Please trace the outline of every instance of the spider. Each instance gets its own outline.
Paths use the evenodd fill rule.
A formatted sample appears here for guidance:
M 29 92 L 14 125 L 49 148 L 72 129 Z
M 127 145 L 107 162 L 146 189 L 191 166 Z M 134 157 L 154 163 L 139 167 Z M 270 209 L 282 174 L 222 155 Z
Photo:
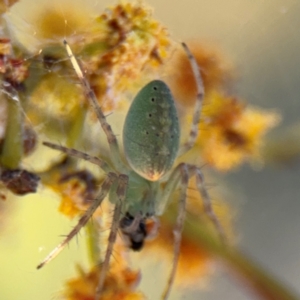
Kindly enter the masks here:
M 118 228 L 129 239 L 131 249 L 136 250 L 141 249 L 147 234 L 145 227 L 146 218 L 162 215 L 172 193 L 175 189 L 180 188 L 178 211 L 174 232 L 174 254 L 172 266 L 166 287 L 161 299 L 167 299 L 174 281 L 180 252 L 181 236 L 184 224 L 186 208 L 186 192 L 189 180 L 192 176 L 196 177 L 197 188 L 204 202 L 204 209 L 223 241 L 225 241 L 225 233 L 219 221 L 213 211 L 209 195 L 206 190 L 202 173 L 198 166 L 181 163 L 174 168 L 173 165 L 176 158 L 190 150 L 193 146 L 198 134 L 198 127 L 204 94 L 204 87 L 199 68 L 194 57 L 184 42 L 182 44 L 191 65 L 197 85 L 197 92 L 195 108 L 192 124 L 187 142 L 179 150 L 180 127 L 173 97 L 167 85 L 161 80 L 152 81 L 142 88 L 133 101 L 126 117 L 123 132 L 123 147 L 126 160 L 126 164 L 122 161 L 118 142 L 97 101 L 96 97 L 68 43 L 64 41 L 67 53 L 88 98 L 106 135 L 110 150 L 111 166 L 104 160 L 76 150 L 47 142 L 43 145 L 63 152 L 69 155 L 86 160 L 99 166 L 106 174 L 97 197 L 79 220 L 78 223 L 66 237 L 37 267 L 39 269 L 52 260 L 87 223 L 104 199 L 108 196 L 109 201 L 115 205 L 106 253 L 102 264 L 98 286 L 94 296 L 96 300 L 100 298 L 117 234 Z

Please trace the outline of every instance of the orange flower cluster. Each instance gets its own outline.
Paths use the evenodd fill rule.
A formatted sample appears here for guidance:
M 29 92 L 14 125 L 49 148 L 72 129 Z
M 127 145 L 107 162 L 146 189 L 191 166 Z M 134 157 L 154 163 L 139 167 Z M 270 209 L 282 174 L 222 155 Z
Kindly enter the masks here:
M 152 18 L 150 9 L 140 3 L 136 4 L 127 2 L 122 3 L 110 8 L 97 19 L 98 24 L 106 35 L 101 38 L 101 42 L 97 39 L 87 43 L 79 54 L 84 56 L 83 65 L 87 72 L 89 80 L 101 104 L 104 111 L 112 111 L 115 107 L 115 99 L 119 98 L 120 92 L 130 90 L 136 80 L 139 80 L 141 71 L 147 68 L 148 76 L 151 69 L 161 65 L 163 61 L 168 55 L 168 49 L 171 43 L 166 29 L 158 22 Z
M 202 118 L 200 125 L 200 134 L 197 143 L 202 153 L 203 161 L 222 171 L 227 171 L 239 165 L 244 161 L 251 158 L 259 158 L 259 151 L 262 145 L 263 140 L 262 138 L 268 130 L 278 124 L 279 120 L 278 114 L 271 112 L 267 112 L 257 108 L 253 108 L 235 97 L 225 96 L 217 92 L 211 94 L 207 97 L 203 111 Z
M 2 85 L 2 89 L 7 90 L 7 93 L 11 93 L 13 97 L 16 92 L 10 90 L 17 89 L 15 90 L 21 89 L 21 86 L 26 79 L 29 75 L 28 70 L 28 66 L 24 59 L 17 58 L 13 57 L 12 45 L 10 40 L 6 38 L 0 38 L 0 70 Z
M 55 170 L 51 177 L 51 181 L 47 182 L 44 179 L 44 184 L 46 184 L 60 195 L 61 199 L 59 210 L 61 213 L 71 218 L 80 215 L 84 211 L 85 211 L 90 204 L 95 198 L 97 194 L 97 181 L 93 175 L 89 171 L 85 170 L 64 172 Z
M 140 279 L 140 273 L 137 271 L 133 271 L 127 268 L 118 262 L 113 265 L 110 269 L 110 271 L 105 280 L 103 290 L 101 296 L 101 300 L 109 300 L 113 299 L 118 300 L 141 300 L 146 299 L 142 293 L 134 291 Z M 83 271 L 82 267 L 78 267 L 79 276 L 77 278 L 69 280 L 66 284 L 64 295 L 66 300 L 95 300 L 95 291 L 98 284 L 100 271 L 99 267 L 95 267 L 88 272 Z
M 55 65 L 62 65 L 66 57 L 62 42 L 66 38 L 77 57 L 81 59 L 82 66 L 103 110 L 107 112 L 114 110 L 119 102 L 127 97 L 120 96 L 124 90 L 129 90 L 141 84 L 150 73 L 155 71 L 163 62 L 168 55 L 171 42 L 167 29 L 152 17 L 152 10 L 145 5 L 140 3 L 123 2 L 109 8 L 97 18 L 91 18 L 93 10 L 91 3 L 82 4 L 79 0 L 75 6 L 70 0 L 66 0 L 58 5 L 46 2 L 38 7 L 28 9 L 22 17 L 35 28 L 35 39 L 25 39 L 24 28 L 19 28 L 18 22 L 10 15 L 5 16 L 18 41 L 35 55 L 41 51 L 43 60 L 50 61 Z M 141 76 L 141 71 L 145 71 L 145 76 Z M 23 3 L 18 3 L 16 7 L 23 5 Z M 65 10 L 68 14 L 61 14 Z M 59 78 L 57 78 L 57 85 L 59 85 Z M 64 98 L 58 98 L 63 102 Z
M 252 158 L 258 158 L 263 142 L 263 138 L 267 131 L 279 123 L 280 118 L 277 113 L 264 111 L 250 106 L 236 96 L 228 94 L 229 85 L 233 83 L 234 76 L 231 65 L 216 51 L 195 42 L 191 44 L 191 49 L 195 57 L 200 68 L 205 90 L 205 97 L 203 105 L 199 127 L 200 131 L 196 145 L 191 152 L 195 156 L 201 157 L 203 163 L 207 164 L 221 171 L 227 171 Z M 169 80 L 178 102 L 184 107 L 192 109 L 196 99 L 196 89 L 195 80 L 186 55 L 178 50 L 179 54 L 175 55 L 172 65 L 176 66 L 170 70 L 171 75 Z M 174 68 L 182 70 L 174 75 L 172 73 Z M 187 117 L 189 125 L 191 122 L 191 113 Z

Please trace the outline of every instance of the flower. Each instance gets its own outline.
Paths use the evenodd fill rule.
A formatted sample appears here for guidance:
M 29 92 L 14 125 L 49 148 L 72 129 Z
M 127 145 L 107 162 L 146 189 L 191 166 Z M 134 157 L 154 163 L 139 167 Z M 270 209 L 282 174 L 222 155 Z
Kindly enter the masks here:
M 97 182 L 95 178 L 89 171 L 85 170 L 81 170 L 77 171 L 73 170 L 68 172 L 53 172 L 50 180 L 43 182 L 47 185 L 61 196 L 61 200 L 59 210 L 61 213 L 71 218 L 80 215 L 90 204 L 95 198 L 98 191 L 97 186 Z
M 108 273 L 105 280 L 103 290 L 101 294 L 101 300 L 141 300 L 145 299 L 144 295 L 141 292 L 135 291 L 136 287 L 140 280 L 140 275 L 138 271 L 131 270 L 118 261 L 113 264 Z M 99 281 L 100 267 L 93 267 L 89 272 L 85 272 L 79 265 L 77 268 L 79 275 L 77 278 L 71 279 L 66 283 L 65 291 L 63 292 L 65 300 L 95 300 L 95 292 Z
M 11 9 L 11 13 L 6 15 L 7 26 L 17 42 L 35 55 L 41 53 L 44 61 L 51 61 L 51 64 L 62 65 L 64 71 L 68 70 L 65 63 L 66 54 L 63 48 L 63 39 L 67 40 L 75 54 L 80 61 L 89 82 L 95 92 L 104 112 L 112 112 L 125 97 L 119 95 L 125 91 L 130 91 L 140 85 L 146 77 L 157 69 L 168 56 L 171 43 L 167 29 L 152 17 L 152 10 L 139 2 L 135 3 L 125 1 L 106 9 L 106 11 L 95 18 L 93 7 L 94 1 L 83 2 L 77 0 L 73 1 L 67 0 L 54 6 L 52 2 L 45 1 L 34 7 L 28 6 L 32 9 L 26 9 L 26 15 L 22 9 L 26 1 L 29 5 L 29 0 L 15 4 Z M 22 10 L 22 18 L 31 25 L 28 31 L 24 29 L 18 17 Z M 141 79 L 141 73 L 144 69 L 147 76 Z M 58 98 L 60 102 L 65 102 L 64 98 Z M 35 31 L 34 38 L 31 31 Z
M 90 41 L 85 41 L 85 45 L 78 55 L 83 56 L 83 66 L 90 82 L 104 111 L 112 111 L 115 107 L 115 99 L 118 99 L 121 92 L 130 90 L 140 79 L 140 74 L 145 68 L 149 74 L 157 67 L 161 65 L 163 61 L 168 55 L 168 49 L 171 43 L 166 28 L 152 17 L 152 11 L 146 6 L 139 3 L 124 2 L 109 8 L 101 15 L 97 19 L 97 23 L 100 28 L 103 36 L 94 38 Z
M 201 150 L 202 160 L 220 171 L 226 171 L 238 166 L 244 161 L 254 157 L 258 158 L 260 149 L 263 142 L 263 137 L 269 129 L 277 125 L 280 119 L 279 114 L 272 112 L 267 112 L 263 110 L 249 106 L 247 104 L 236 97 L 230 96 L 226 96 L 220 93 L 214 92 L 209 95 L 206 98 L 199 128 L 200 132 L 195 147 Z

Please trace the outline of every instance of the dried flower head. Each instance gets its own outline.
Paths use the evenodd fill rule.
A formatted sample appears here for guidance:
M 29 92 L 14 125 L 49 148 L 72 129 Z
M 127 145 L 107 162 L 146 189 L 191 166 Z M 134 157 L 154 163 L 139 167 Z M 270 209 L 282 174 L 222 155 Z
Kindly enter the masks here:
M 102 14 L 95 18 L 92 2 L 84 3 L 85 8 L 82 1 L 75 0 L 76 4 L 66 1 L 55 5 L 45 1 L 37 7 L 22 14 L 22 19 L 24 19 L 35 28 L 34 41 L 25 38 L 24 30 L 18 22 L 19 9 L 25 4 L 20 2 L 12 8 L 12 13 L 6 16 L 7 23 L 12 33 L 19 42 L 36 55 L 39 50 L 48 61 L 57 62 L 65 58 L 65 53 L 62 48 L 62 39 L 67 39 L 77 57 L 80 57 L 83 68 L 89 81 L 97 96 L 98 100 L 104 111 L 111 111 L 117 107 L 117 103 L 126 97 L 120 95 L 125 89 L 127 91 L 137 86 L 139 81 L 146 79 L 140 76 L 142 71 L 147 70 L 146 75 L 156 70 L 168 55 L 171 42 L 166 28 L 153 18 L 151 9 L 139 2 L 123 2 L 109 8 Z M 59 97 L 59 101 L 63 102 L 65 100 Z
M 152 11 L 147 7 L 140 3 L 121 2 L 121 3 L 106 10 L 106 12 L 97 18 L 98 25 L 102 28 L 103 36 L 86 43 L 79 55 L 83 55 L 83 66 L 86 71 L 92 86 L 96 93 L 98 100 L 101 102 L 103 111 L 108 111 L 114 108 L 114 99 L 118 99 L 120 93 L 126 89 L 128 91 L 132 86 L 137 85 L 135 81 L 140 79 L 140 73 L 146 68 L 148 74 L 154 68 L 162 64 L 163 60 L 167 57 L 169 48 L 171 43 L 166 28 L 152 17 Z
M 22 85 L 29 75 L 28 69 L 28 65 L 24 59 L 20 58 L 16 58 L 13 54 L 12 49 L 12 45 L 10 39 L 4 38 L 0 38 L 0 66 L 1 84 L 1 88 L 9 94 L 10 93 L 14 94 L 12 91 L 13 89 L 18 90 L 22 89 Z
M 141 292 L 135 291 L 140 279 L 140 275 L 138 271 L 133 271 L 121 264 L 115 263 L 105 280 L 103 291 L 101 295 L 101 299 L 106 300 L 141 300 L 145 299 L 144 295 Z M 95 267 L 87 273 L 80 267 L 78 267 L 79 277 L 70 280 L 66 283 L 66 287 L 64 293 L 64 299 L 69 300 L 95 300 L 95 291 L 98 284 L 100 271 L 98 267 Z
M 9 190 L 13 193 L 17 195 L 25 195 L 29 193 L 35 193 L 37 190 L 38 185 L 40 178 L 35 174 L 26 170 L 16 169 L 14 170 L 3 170 L 0 175 L 0 179 L 7 189 Z
M 48 186 L 60 195 L 61 199 L 59 210 L 61 213 L 71 218 L 80 215 L 90 204 L 96 196 L 97 192 L 97 181 L 93 175 L 89 171 L 85 170 L 81 170 L 79 171 L 75 171 L 65 172 L 63 175 L 59 172 L 54 172 L 51 177 L 51 181 L 45 182 L 44 183 L 50 185 Z
M 214 92 L 207 97 L 203 111 L 200 127 L 201 134 L 199 135 L 198 144 L 201 150 L 203 161 L 222 171 L 225 171 L 235 167 L 252 157 L 259 158 L 259 153 L 262 143 L 262 138 L 268 130 L 278 124 L 280 119 L 278 114 L 273 112 L 268 112 L 248 106 L 236 97 L 225 96 L 222 94 Z

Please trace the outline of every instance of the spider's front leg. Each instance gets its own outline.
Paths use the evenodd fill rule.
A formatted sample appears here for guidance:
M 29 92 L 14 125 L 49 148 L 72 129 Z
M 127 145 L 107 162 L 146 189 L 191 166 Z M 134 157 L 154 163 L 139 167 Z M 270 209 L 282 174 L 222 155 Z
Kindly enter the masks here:
M 196 176 L 197 188 L 200 194 L 204 204 L 204 210 L 208 217 L 210 219 L 219 235 L 222 242 L 226 243 L 226 236 L 223 228 L 214 212 L 212 207 L 211 200 L 207 191 L 204 184 L 204 178 L 201 171 L 199 167 L 191 165 L 185 163 L 181 163 L 175 168 L 170 177 L 162 193 L 158 198 L 165 203 L 167 203 L 172 193 L 179 187 L 181 190 L 178 206 L 178 213 L 174 230 L 174 251 L 173 264 L 166 287 L 163 293 L 162 299 L 166 300 L 169 296 L 175 277 L 178 263 L 179 259 L 180 251 L 181 240 L 184 223 L 186 211 L 186 192 L 188 187 L 188 183 L 191 177 L 194 175 Z
M 68 148 L 60 145 L 48 142 L 43 142 L 43 146 L 44 145 L 52 149 L 60 151 L 70 156 L 85 160 L 90 162 L 91 163 L 98 165 L 103 171 L 107 173 L 112 172 L 112 170 L 110 167 L 104 160 L 94 156 L 91 156 L 85 153 L 72 148 Z
M 107 121 L 105 116 L 100 106 L 99 106 L 97 98 L 86 77 L 85 76 L 83 71 L 78 61 L 74 55 L 72 50 L 66 40 L 64 40 L 64 44 L 68 55 L 75 71 L 84 89 L 86 95 L 96 114 L 102 128 L 106 135 L 107 139 L 111 152 L 111 157 L 114 165 L 119 172 L 125 172 L 126 168 L 123 163 L 121 159 L 120 151 L 117 139 L 111 127 Z
M 185 43 L 182 43 L 183 48 L 186 53 L 192 69 L 194 76 L 197 89 L 196 101 L 193 118 L 189 135 L 187 142 L 182 146 L 179 152 L 179 156 L 183 155 L 184 154 L 188 151 L 194 146 L 196 139 L 198 135 L 198 127 L 205 94 L 205 90 L 202 77 L 201 75 L 199 66 L 194 56 L 189 49 Z

